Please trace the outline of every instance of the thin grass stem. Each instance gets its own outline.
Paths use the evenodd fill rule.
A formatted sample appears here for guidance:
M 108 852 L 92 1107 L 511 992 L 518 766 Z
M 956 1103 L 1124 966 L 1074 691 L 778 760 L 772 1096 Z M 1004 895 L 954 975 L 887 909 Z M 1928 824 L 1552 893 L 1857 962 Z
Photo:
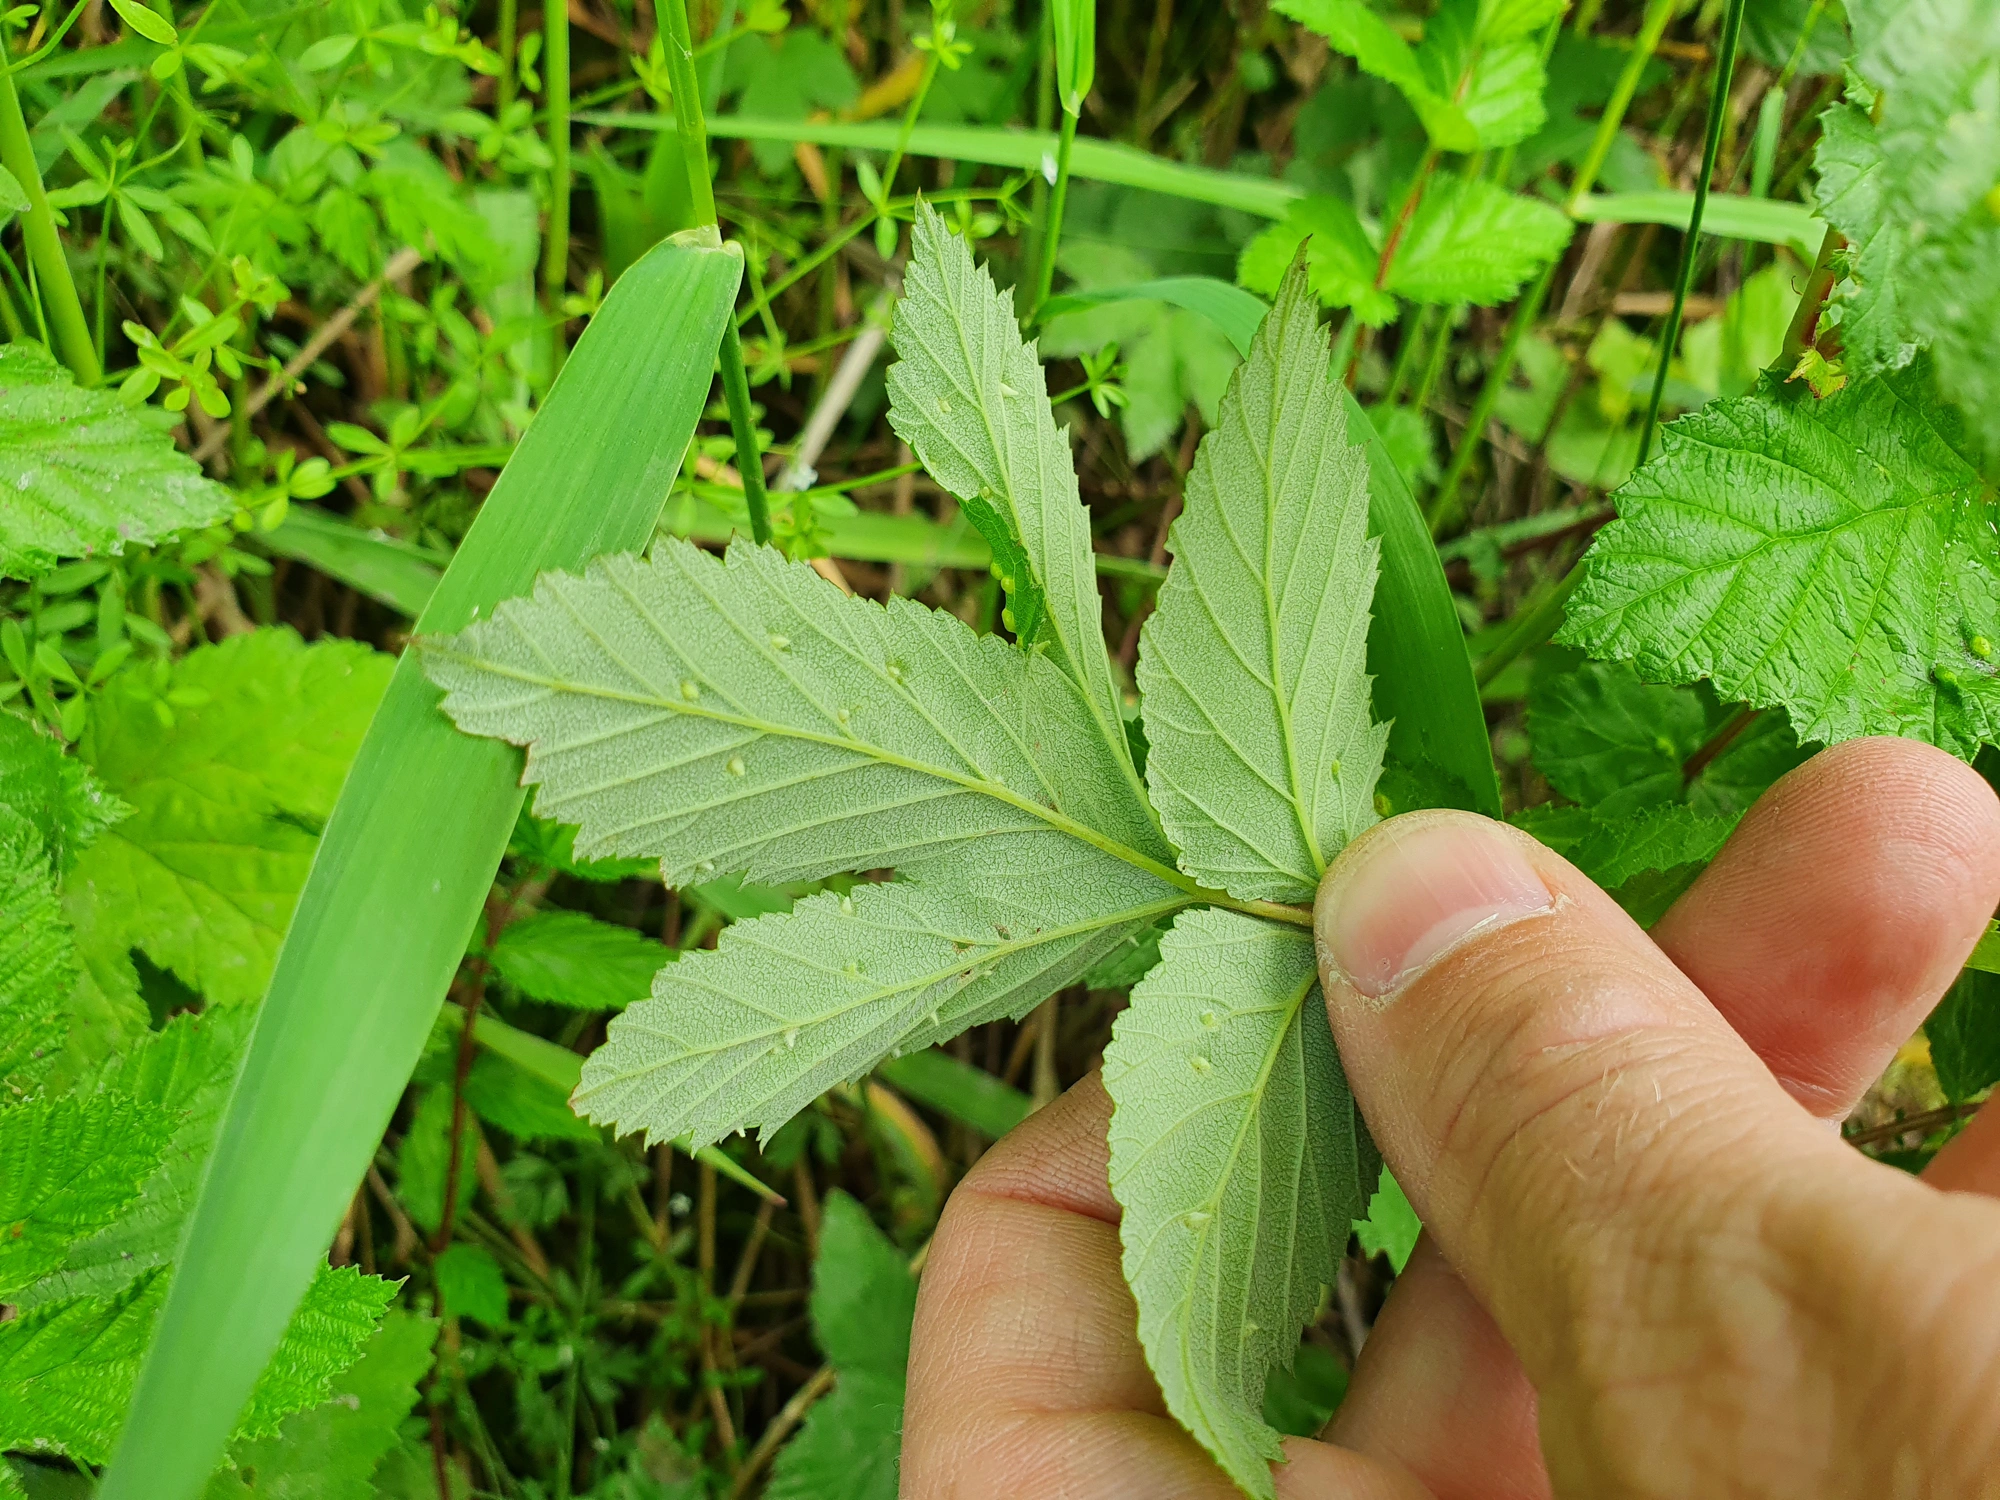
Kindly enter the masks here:
M 0 68 L 0 162 L 20 184 L 29 201 L 22 226 L 29 262 L 53 331 L 57 351 L 82 385 L 95 386 L 102 380 L 102 368 L 50 207 L 12 74 Z
M 1684 0 L 1649 0 L 1632 51 L 1600 118 L 1598 130 L 1574 180 L 1569 200 L 1571 212 L 1590 194 L 1609 155 L 1644 74 L 1666 30 Z M 1580 12 L 1578 35 L 1582 34 Z

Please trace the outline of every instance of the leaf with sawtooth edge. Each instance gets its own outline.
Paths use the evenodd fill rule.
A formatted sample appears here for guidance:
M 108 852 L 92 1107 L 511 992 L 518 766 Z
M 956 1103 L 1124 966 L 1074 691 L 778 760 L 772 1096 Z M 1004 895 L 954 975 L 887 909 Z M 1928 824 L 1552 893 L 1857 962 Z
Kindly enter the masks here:
M 677 956 L 674 950 L 625 926 L 599 920 L 579 911 L 549 910 L 537 912 L 503 929 L 489 956 L 496 973 L 525 995 L 545 1003 L 586 1010 L 620 1009 L 649 993 L 652 975 Z
M 60 1264 L 70 1244 L 112 1222 L 139 1194 L 142 1185 L 160 1161 L 178 1121 L 175 1116 L 124 1095 L 107 1093 L 89 1097 L 44 1098 L 0 1109 L 0 1294 L 13 1293 Z
M 985 535 L 1004 574 L 1016 578 L 1015 627 L 1025 642 L 1046 634 L 1056 659 L 1080 686 L 1098 733 L 1124 767 L 1135 808 L 1144 808 L 1143 790 L 1131 765 L 1122 727 L 1122 699 L 1104 648 L 1102 610 L 1093 561 L 1089 518 L 1080 500 L 1066 432 L 1056 428 L 1037 354 L 1021 338 L 1010 295 L 996 291 L 990 275 L 929 204 L 919 203 L 903 296 L 895 309 L 892 341 L 899 358 L 887 373 L 891 425 Z M 1039 629 L 1022 612 L 1043 614 Z
M 127 546 L 148 546 L 183 530 L 216 524 L 235 513 L 235 498 L 176 448 L 171 438 L 111 391 L 78 389 L 68 371 L 36 343 L 0 344 L 0 577 L 34 578 L 50 570 L 60 558 L 122 553 Z
M 1218 427 L 1200 443 L 1182 514 L 1168 535 L 1175 562 L 1143 631 L 1137 673 L 1149 746 L 1146 771 L 1153 801 L 1189 875 L 1241 898 L 1309 902 L 1331 856 L 1375 820 L 1373 794 L 1389 731 L 1373 724 L 1365 648 L 1380 545 L 1368 537 L 1368 467 L 1364 450 L 1349 443 L 1345 411 L 1303 266 L 1295 266 L 1221 403 Z
M 1119 763 L 1091 730 L 1076 686 L 1040 653 L 1023 653 L 944 614 L 899 598 L 886 607 L 845 595 L 807 566 L 740 542 L 722 560 L 671 537 L 643 558 L 601 557 L 583 575 L 543 574 L 532 597 L 504 602 L 491 620 L 426 649 L 426 667 L 459 728 L 529 746 L 523 780 L 537 785 L 536 812 L 579 825 L 578 853 L 654 855 L 672 887 L 730 874 L 772 883 L 890 867 L 917 873 L 975 838 L 1048 830 L 1172 878 L 1168 848 L 1143 806 L 1127 795 Z
M 1140 1338 L 1170 1410 L 1246 1492 L 1271 1500 L 1270 1463 L 1283 1458 L 1278 1436 L 1261 1417 L 1268 1372 L 1292 1359 L 1355 1219 L 1364 1217 L 1381 1165 L 1351 1100 L 1332 1042 L 1309 934 L 1212 907 L 1183 914 L 1161 944 L 1162 962 L 1137 986 L 1105 1052 L 1104 1081 L 1115 1106 L 1109 1133 L 1111 1187 L 1120 1205 L 1124 1271 L 1138 1304 Z
M 43 1078 L 68 1028 L 62 1006 L 75 982 L 79 968 L 73 936 L 63 916 L 49 857 L 35 827 L 7 806 L 0 806 L 0 1098 L 31 1092 Z
M 1933 398 L 1925 360 L 1902 372 L 1858 383 L 1821 402 L 1801 386 L 1765 381 L 1752 396 L 1713 403 L 1664 429 L 1661 453 L 1614 497 L 1621 517 L 1598 534 L 1559 639 L 1602 657 L 1629 659 L 1647 679 L 1684 682 L 1710 677 L 1723 697 L 1785 708 L 1800 739 L 1830 742 L 1876 732 L 1920 738 L 1968 757 L 2000 731 L 2000 685 L 1993 656 L 2000 633 L 2000 548 L 1995 548 L 1994 501 L 1962 450 L 1957 421 Z
M 1418 303 L 1469 303 L 1488 307 L 1508 301 L 1566 247 L 1574 227 L 1564 214 L 1550 205 L 1480 179 L 1435 178 L 1426 187 L 1391 266 L 1386 290 Z
M 586 1061 L 573 1104 L 595 1122 L 646 1132 L 649 1143 L 691 1133 L 696 1147 L 755 1125 L 767 1135 L 828 1088 L 860 1076 L 885 1055 L 920 1050 L 983 1021 L 1022 1015 L 1164 914 L 1188 903 L 1187 893 L 1079 841 L 1047 831 L 984 836 L 914 879 L 807 897 L 790 912 L 730 925 L 713 951 L 690 952 L 655 976 L 652 998 L 632 1005 L 609 1023 L 606 1042 Z

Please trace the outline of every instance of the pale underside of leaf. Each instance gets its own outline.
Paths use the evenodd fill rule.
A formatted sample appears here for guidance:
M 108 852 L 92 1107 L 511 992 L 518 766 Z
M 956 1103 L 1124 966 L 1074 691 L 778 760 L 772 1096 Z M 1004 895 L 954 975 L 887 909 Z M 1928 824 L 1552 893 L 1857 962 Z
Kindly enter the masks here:
M 1366 648 L 1379 545 L 1366 534 L 1369 504 L 1366 454 L 1348 441 L 1346 420 L 1303 266 L 1296 266 L 1221 404 L 1218 427 L 1201 442 L 1183 510 L 1169 536 L 1175 562 L 1142 635 L 1138 669 L 1148 740 L 1147 776 L 1156 806 L 1189 874 L 1245 899 L 1309 901 L 1331 855 L 1374 820 L 1373 795 L 1388 732 L 1371 722 Z
M 1104 1081 L 1116 1105 L 1110 1129 L 1110 1183 L 1122 1209 L 1123 1265 L 1138 1304 L 1140 1337 L 1170 1409 L 1247 1492 L 1271 1497 L 1270 1463 L 1283 1457 L 1278 1436 L 1260 1416 L 1270 1369 L 1289 1362 L 1356 1217 L 1362 1217 L 1380 1164 L 1354 1110 L 1332 1042 L 1308 936 L 1224 910 L 1184 913 L 1161 944 L 1162 962 L 1135 990 L 1106 1053 Z
M 427 671 L 448 692 L 443 706 L 462 729 L 526 744 L 537 813 L 579 825 L 578 854 L 652 855 L 674 887 L 729 873 L 774 883 L 877 868 L 922 869 L 976 838 L 1051 829 L 1172 877 L 1168 851 L 1145 809 L 1128 796 L 1119 764 L 1088 724 L 1076 686 L 1047 660 L 974 633 L 955 618 L 900 599 L 886 607 L 843 595 L 808 567 L 739 543 L 724 561 L 670 538 L 646 560 L 624 555 L 598 559 L 584 576 L 545 574 L 531 599 L 509 601 L 487 622 L 428 650 Z
M 1682 682 L 1711 677 L 1724 697 L 1786 709 L 1800 738 L 1830 742 L 1872 732 L 1918 737 L 1965 755 L 2000 731 L 2000 687 L 1993 655 L 2000 632 L 2000 563 L 1991 498 L 1961 451 L 1954 422 L 1929 393 L 1929 365 L 1921 361 L 1902 372 L 1857 384 L 1821 402 L 1801 388 L 1767 384 L 1747 398 L 1717 402 L 1664 430 L 1662 453 L 1617 496 L 1621 518 L 1599 534 L 1561 638 L 1599 655 L 1630 659 L 1645 678 Z
M 1039 585 L 1052 652 L 1082 688 L 1089 715 L 1129 779 L 1132 800 L 1142 808 L 1144 799 L 1123 736 L 1120 693 L 1103 646 L 1102 604 L 1097 587 L 1088 514 L 1081 505 L 1066 432 L 1056 428 L 1037 354 L 1021 337 L 1009 295 L 996 291 L 990 275 L 928 205 L 920 205 L 904 295 L 895 312 L 893 340 L 899 360 L 887 373 L 891 423 L 935 478 L 964 504 L 993 506 L 1007 521 Z
M 573 1103 L 593 1120 L 660 1140 L 691 1133 L 697 1146 L 749 1127 L 773 1130 L 826 1089 L 862 1074 L 884 1055 L 921 1049 L 984 1021 L 1021 1015 L 1148 924 L 1189 901 L 1186 894 L 1159 878 L 1058 833 L 1043 831 L 989 836 L 915 880 L 861 885 L 845 896 L 827 892 L 801 901 L 793 911 L 730 925 L 713 951 L 688 954 L 656 975 L 652 995 L 611 1021 L 606 1042 L 587 1062 Z
M 111 391 L 78 389 L 67 371 L 36 344 L 0 344 L 0 575 L 30 578 L 48 570 L 59 558 L 121 553 L 127 545 L 147 545 L 183 529 L 214 524 L 233 513 L 236 501 L 228 490 L 205 477 L 163 431 L 151 429 Z

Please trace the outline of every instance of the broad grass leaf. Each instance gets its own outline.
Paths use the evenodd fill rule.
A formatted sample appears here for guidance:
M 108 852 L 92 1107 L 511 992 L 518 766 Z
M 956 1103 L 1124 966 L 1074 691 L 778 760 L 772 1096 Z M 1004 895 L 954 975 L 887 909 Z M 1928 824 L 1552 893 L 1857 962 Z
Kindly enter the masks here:
M 123 674 L 98 702 L 82 747 L 98 776 L 133 812 L 78 856 L 65 886 L 66 903 L 93 909 L 76 917 L 101 942 L 141 950 L 213 1002 L 243 1004 L 260 999 L 326 818 L 393 668 L 393 659 L 348 641 L 303 642 L 288 629 L 259 631 L 190 652 L 159 682 L 143 671 Z
M 1103 647 L 1102 603 L 1097 588 L 1088 514 L 1081 504 L 1066 432 L 1056 428 L 1037 354 L 1021 337 L 1010 295 L 996 291 L 989 273 L 929 205 L 920 203 L 903 297 L 896 307 L 892 338 L 899 361 L 887 372 L 891 424 L 941 485 L 953 494 L 989 544 L 1013 602 L 1013 627 L 1023 643 L 1046 637 L 1056 659 L 1078 683 L 1099 735 L 1126 766 L 1135 808 L 1144 806 L 1122 731 L 1122 698 Z
M 1135 990 L 1106 1050 L 1104 1080 L 1115 1105 L 1110 1131 L 1110 1181 L 1122 1210 L 1123 1267 L 1138 1304 L 1140 1338 L 1170 1410 L 1245 1491 L 1268 1500 L 1274 1494 L 1269 1464 L 1282 1458 L 1279 1436 L 1261 1417 L 1266 1380 L 1273 1367 L 1290 1362 L 1356 1218 L 1363 1217 L 1381 1166 L 1347 1091 L 1318 987 L 1312 939 L 1304 932 L 1210 907 L 1184 914 L 1162 943 L 1162 962 Z
M 1424 192 L 1390 268 L 1386 290 L 1419 303 L 1467 303 L 1488 306 L 1504 303 L 1566 247 L 1574 226 L 1553 206 L 1485 181 L 1446 177 L 1433 179 Z
M 656 975 L 652 996 L 611 1019 L 606 1042 L 586 1062 L 574 1102 L 590 1119 L 658 1141 L 692 1133 L 696 1147 L 753 1125 L 768 1134 L 825 1090 L 864 1073 L 883 1056 L 934 1045 L 979 1022 L 1023 1014 L 1152 922 L 1188 901 L 1186 892 L 1080 841 L 1047 831 L 983 836 L 951 861 L 926 867 L 922 877 L 807 897 L 789 912 L 726 927 L 713 951 L 691 952 Z
M 1379 547 L 1367 534 L 1369 505 L 1367 455 L 1348 441 L 1347 419 L 1303 268 L 1295 268 L 1221 404 L 1219 426 L 1202 441 L 1188 485 L 1186 507 L 1168 535 L 1174 564 L 1142 633 L 1137 677 L 1144 695 L 1148 780 L 1155 805 L 1188 873 L 1239 898 L 1308 902 L 1332 854 L 1375 819 L 1372 798 L 1389 732 L 1373 723 L 1365 653 Z
M 32 578 L 48 571 L 60 558 L 122 553 L 127 546 L 148 546 L 183 530 L 212 525 L 233 515 L 237 502 L 228 490 L 208 478 L 142 410 L 127 405 L 114 391 L 78 389 L 69 372 L 36 343 L 0 344 L 0 493 L 8 498 L 0 513 L 0 576 Z
M 1921 362 L 1898 374 L 1861 382 L 1825 400 L 1769 380 L 1751 397 L 1716 402 L 1664 429 L 1661 453 L 1615 496 L 1621 517 L 1598 534 L 1560 639 L 1599 656 L 1630 660 L 1643 677 L 1677 683 L 1711 678 L 1722 697 L 1786 709 L 1800 739 L 1827 742 L 1879 732 L 1923 739 L 1965 756 L 2000 732 L 2000 688 L 1993 656 L 2000 633 L 2000 550 L 1995 543 L 1993 501 L 1967 457 L 1957 420 L 1931 395 L 1929 369 Z
M 578 853 L 657 856 L 666 882 L 676 887 L 731 873 L 770 883 L 876 868 L 921 869 L 974 839 L 1041 829 L 1088 835 L 1143 862 L 1168 858 L 1161 836 L 1126 787 L 1112 752 L 1091 730 L 1076 686 L 1041 655 L 1026 655 L 943 614 L 904 600 L 884 606 L 843 595 L 810 568 L 739 542 L 722 561 L 678 539 L 662 540 L 649 561 L 622 555 L 597 559 L 584 576 L 544 574 L 531 598 L 506 602 L 489 621 L 427 649 L 426 670 L 447 692 L 443 708 L 463 729 L 529 746 L 524 779 L 537 785 L 536 812 L 579 825 Z
M 535 913 L 504 928 L 489 955 L 498 975 L 530 998 L 546 1003 L 584 1010 L 617 1010 L 649 993 L 653 974 L 677 956 L 674 950 L 623 925 L 601 921 L 584 913 L 552 909 Z

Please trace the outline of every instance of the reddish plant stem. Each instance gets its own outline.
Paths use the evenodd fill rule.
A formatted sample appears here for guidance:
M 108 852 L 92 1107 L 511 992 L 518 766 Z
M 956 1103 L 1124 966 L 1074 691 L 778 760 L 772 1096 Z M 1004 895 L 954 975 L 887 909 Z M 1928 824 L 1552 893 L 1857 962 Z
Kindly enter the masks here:
M 1376 290 L 1385 290 L 1392 266 L 1440 154 L 1435 146 L 1427 149 L 1382 250 L 1375 279 Z

